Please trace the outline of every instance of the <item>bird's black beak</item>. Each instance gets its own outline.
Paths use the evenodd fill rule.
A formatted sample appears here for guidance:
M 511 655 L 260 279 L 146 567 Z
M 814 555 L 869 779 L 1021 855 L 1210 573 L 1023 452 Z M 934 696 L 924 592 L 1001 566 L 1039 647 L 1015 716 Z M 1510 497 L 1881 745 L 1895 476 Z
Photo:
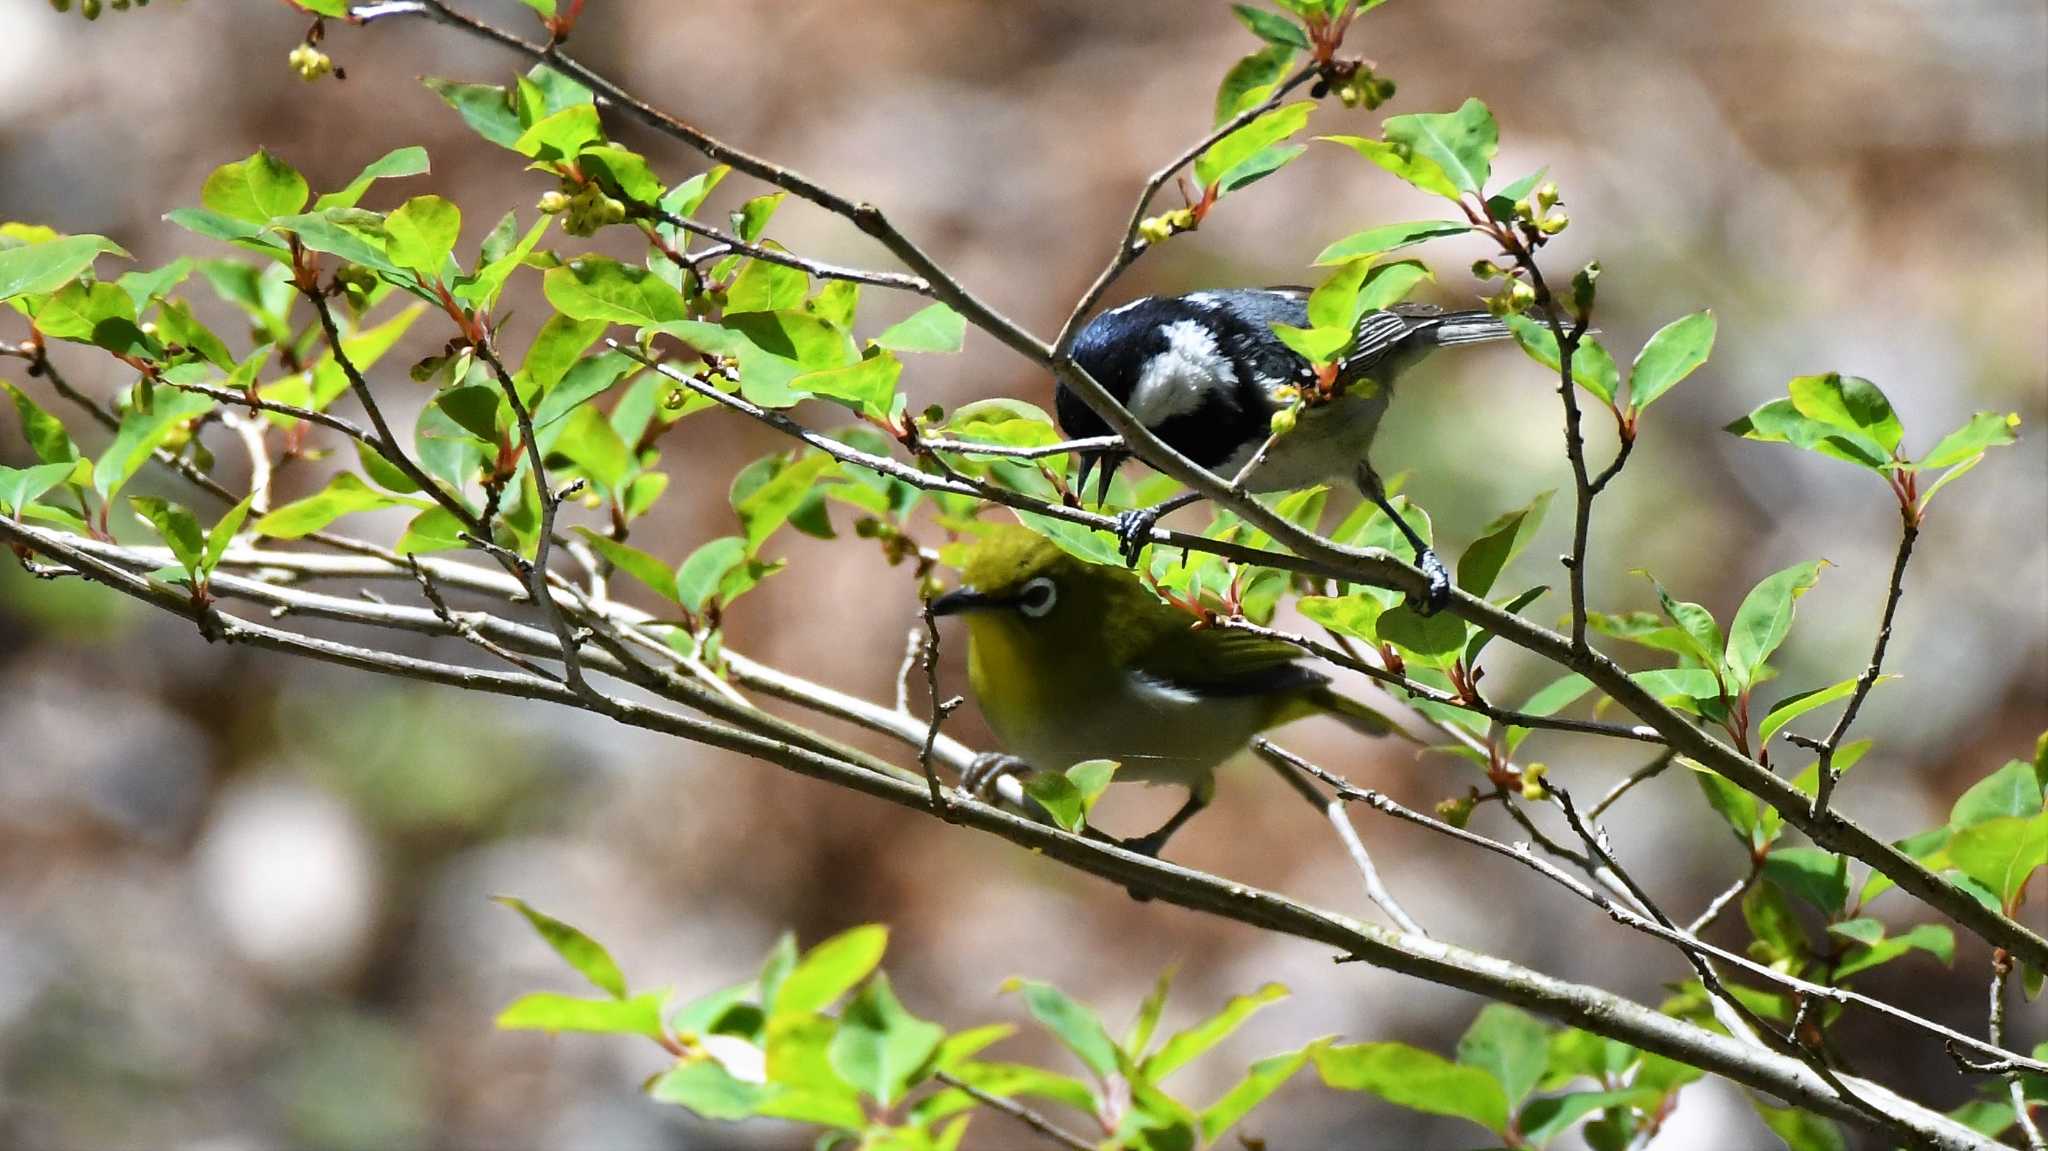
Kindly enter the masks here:
M 985 594 L 969 586 L 964 586 L 943 594 L 930 601 L 930 609 L 933 615 L 940 616 L 956 614 L 1000 606 L 1005 601 Z
M 1105 502 L 1114 477 L 1124 458 L 1124 454 L 1113 450 L 1081 452 L 1078 470 L 1078 486 L 1085 497 L 1090 475 L 1100 468 L 1095 499 L 1097 507 L 1101 507 Z

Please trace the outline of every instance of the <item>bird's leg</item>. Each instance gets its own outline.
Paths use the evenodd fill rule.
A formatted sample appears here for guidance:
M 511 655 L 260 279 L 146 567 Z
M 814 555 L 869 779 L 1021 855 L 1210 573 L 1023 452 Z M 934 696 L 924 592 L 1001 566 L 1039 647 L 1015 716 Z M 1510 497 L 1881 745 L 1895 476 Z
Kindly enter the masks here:
M 999 780 L 1005 776 L 1025 777 L 1035 770 L 1028 762 L 1018 756 L 989 752 L 977 755 L 962 774 L 961 786 L 970 794 L 986 802 L 990 799 Z
M 1120 841 L 1119 846 L 1138 854 L 1156 858 L 1168 840 L 1183 826 L 1210 803 L 1214 795 L 1214 781 L 1211 777 L 1191 789 L 1188 799 L 1161 827 L 1147 835 Z
M 1123 511 L 1117 514 L 1115 531 L 1119 546 L 1119 553 L 1129 566 L 1135 567 L 1139 554 L 1150 539 L 1151 532 L 1159 519 L 1165 515 L 1202 499 L 1198 492 L 1184 492 L 1151 507 Z
M 1421 602 L 1409 601 L 1420 615 L 1432 615 L 1447 605 L 1450 599 L 1451 583 L 1448 571 L 1434 551 L 1390 504 L 1382 481 L 1368 460 L 1362 460 L 1358 466 L 1356 480 L 1364 496 L 1389 517 L 1414 549 L 1416 564 L 1426 577 L 1427 585 Z

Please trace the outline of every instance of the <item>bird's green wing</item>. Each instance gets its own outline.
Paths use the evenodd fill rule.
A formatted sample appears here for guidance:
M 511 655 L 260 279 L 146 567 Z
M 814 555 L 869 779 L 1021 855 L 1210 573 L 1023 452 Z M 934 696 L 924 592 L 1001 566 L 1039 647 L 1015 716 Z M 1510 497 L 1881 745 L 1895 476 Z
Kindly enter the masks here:
M 1156 680 L 1209 697 L 1281 694 L 1310 689 L 1328 682 L 1324 675 L 1298 663 L 1304 652 L 1292 645 L 1243 632 L 1211 628 L 1180 627 L 1158 631 L 1142 649 L 1132 653 L 1129 666 Z

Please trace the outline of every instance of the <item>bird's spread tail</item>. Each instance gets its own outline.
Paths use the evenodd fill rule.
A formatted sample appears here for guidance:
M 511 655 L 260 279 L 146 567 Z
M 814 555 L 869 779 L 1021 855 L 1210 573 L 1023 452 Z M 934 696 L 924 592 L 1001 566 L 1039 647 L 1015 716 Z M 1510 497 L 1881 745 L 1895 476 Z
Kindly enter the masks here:
M 1433 332 L 1437 346 L 1451 346 L 1492 341 L 1508 338 L 1512 333 L 1504 320 L 1484 311 L 1470 311 L 1446 314 L 1438 319 Z

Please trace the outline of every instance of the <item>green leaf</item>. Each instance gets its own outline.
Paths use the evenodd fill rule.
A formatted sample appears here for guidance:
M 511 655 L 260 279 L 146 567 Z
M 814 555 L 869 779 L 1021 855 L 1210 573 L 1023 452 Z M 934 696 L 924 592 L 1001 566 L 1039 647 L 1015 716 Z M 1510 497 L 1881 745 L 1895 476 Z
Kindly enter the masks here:
M 1873 440 L 1858 433 L 1813 419 L 1801 413 L 1788 397 L 1767 402 L 1725 428 L 1732 433 L 1761 442 L 1781 442 L 1875 470 L 1882 470 L 1891 463 L 1889 454 Z
M 1575 384 L 1606 403 L 1613 403 L 1616 373 L 1612 360 L 1603 346 L 1599 351 L 1587 354 L 1598 342 L 1589 336 L 1583 340 L 1574 356 L 1572 373 Z M 1561 355 L 1555 333 L 1549 324 L 1527 314 L 1506 316 L 1506 322 L 1518 344 L 1529 357 L 1554 372 L 1561 370 Z
M 1040 771 L 1031 774 L 1023 783 L 1025 794 L 1033 801 L 1046 810 L 1058 827 L 1070 833 L 1079 833 L 1085 822 L 1086 808 L 1079 790 L 1064 774 L 1051 771 Z
M 627 999 L 590 999 L 547 993 L 528 994 L 513 1002 L 496 1017 L 495 1026 L 502 1030 L 538 1030 L 552 1032 L 622 1033 L 662 1037 L 661 1010 L 664 993 L 650 992 Z
M 1380 616 L 1377 626 L 1380 639 L 1395 644 L 1413 657 L 1418 657 L 1425 663 L 1442 662 L 1443 658 L 1457 654 L 1465 646 L 1469 630 L 1463 621 L 1444 613 L 1423 615 L 1405 602 Z
M 1289 990 L 1279 983 L 1268 983 L 1249 995 L 1235 996 L 1215 1015 L 1168 1038 L 1155 1053 L 1143 1062 L 1140 1073 L 1149 1081 L 1156 1083 L 1209 1050 L 1233 1033 L 1254 1014 L 1266 1006 L 1286 998 Z
M 1726 662 L 1734 681 L 1729 687 L 1739 693 L 1755 683 L 1767 660 L 1787 637 L 1794 616 L 1796 600 L 1817 584 L 1824 560 L 1793 565 L 1769 576 L 1754 587 L 1740 606 L 1728 632 Z
M 517 911 L 555 952 L 595 986 L 619 1000 L 627 998 L 627 985 L 623 975 L 607 951 L 579 929 L 536 910 L 522 900 L 507 896 L 493 896 L 493 901 Z M 654 1008 L 658 1019 L 658 996 Z
M 132 409 L 124 415 L 115 438 L 102 453 L 93 471 L 94 487 L 109 501 L 163 442 L 185 422 L 211 409 L 214 401 L 206 397 L 182 392 L 163 394 L 161 390 L 149 407 Z
M 1359 315 L 1358 298 L 1361 287 L 1372 266 L 1370 259 L 1356 259 L 1344 263 L 1310 294 L 1307 304 L 1307 314 L 1310 325 L 1315 328 L 1336 328 L 1350 333 Z
M 1242 58 L 1229 70 L 1220 84 L 1214 104 L 1213 123 L 1218 127 L 1236 116 L 1240 111 L 1265 99 L 1275 84 L 1283 78 L 1295 52 L 1291 45 L 1269 43 L 1265 48 Z
M 510 145 L 513 150 L 541 162 L 559 161 L 574 158 L 584 146 L 602 142 L 604 135 L 596 108 L 589 104 L 579 104 L 561 109 L 532 124 Z
M 375 181 L 382 178 L 394 178 L 423 174 L 429 172 L 429 161 L 426 149 L 416 146 L 395 149 L 367 166 L 343 189 L 320 196 L 313 205 L 316 212 L 334 208 L 354 207 Z
M 1742 915 L 1754 939 L 1749 949 L 1751 956 L 1768 963 L 1784 961 L 1803 962 L 1809 948 L 1796 915 L 1781 889 L 1776 884 L 1754 884 L 1741 900 Z
M 592 174 L 604 177 L 601 183 L 630 201 L 645 205 L 657 204 L 664 194 L 663 185 L 651 170 L 645 157 L 629 149 L 615 145 L 585 146 L 576 162 Z
M 1710 309 L 1686 316 L 1668 324 L 1655 333 L 1639 352 L 1631 368 L 1629 386 L 1630 405 L 1640 412 L 1707 361 L 1716 336 L 1717 322 Z
M 1859 678 L 1853 677 L 1829 686 L 1789 696 L 1774 704 L 1764 717 L 1758 729 L 1758 741 L 1760 745 L 1767 744 L 1773 735 L 1790 722 L 1811 711 L 1848 697 L 1855 692 Z M 1878 684 L 1901 678 L 1896 675 L 1880 675 L 1873 683 L 1873 689 Z
M 80 451 L 60 420 L 43 409 L 24 391 L 4 379 L 0 379 L 0 392 L 5 392 L 13 400 L 23 436 L 38 458 L 47 463 L 72 463 L 80 458 Z
M 278 217 L 295 214 L 303 209 L 310 194 L 307 182 L 295 169 L 264 149 L 247 158 L 222 166 L 210 174 L 202 187 L 201 202 L 206 209 L 232 219 L 263 225 Z
M 1759 801 L 1719 774 L 1689 760 L 1681 760 L 1691 771 L 1709 804 L 1729 825 L 1745 848 L 1758 847 Z
M 1975 413 L 1967 423 L 1938 442 L 1917 465 L 1924 469 L 1942 468 L 1961 463 L 1992 446 L 2009 445 L 2015 441 L 2021 417 L 2016 413 L 1986 412 Z
M 1757 1113 L 1767 1128 L 1785 1143 L 1787 1151 L 1849 1151 L 1850 1145 L 1838 1124 L 1795 1108 L 1781 1108 L 1768 1105 L 1755 1097 L 1751 1097 Z
M 460 233 L 461 213 L 456 205 L 439 196 L 428 195 L 411 198 L 386 218 L 385 227 L 389 238 L 387 253 L 392 261 L 415 272 L 430 283 L 439 280 Z
M 1247 186 L 1275 172 L 1296 160 L 1308 150 L 1304 144 L 1270 146 L 1255 153 L 1221 176 L 1217 183 L 1219 197 Z
M 863 925 L 836 935 L 806 951 L 777 991 L 773 1008 L 774 1018 L 806 1015 L 821 1012 L 873 972 L 887 948 L 888 928 L 878 925 Z
M 1215 184 L 1234 168 L 1257 153 L 1293 135 L 1306 126 L 1309 114 L 1315 107 L 1315 101 L 1300 101 L 1270 110 L 1224 137 L 1201 154 L 1195 162 L 1195 175 L 1198 185 L 1205 188 Z
M 1637 1088 L 1589 1092 L 1577 1092 L 1531 1100 L 1520 1112 L 1516 1125 L 1531 1146 L 1543 1146 L 1594 1112 L 1633 1107 L 1652 1110 L 1664 1099 L 1664 1093 L 1654 1089 Z
M 76 463 L 59 461 L 19 469 L 0 466 L 0 509 L 18 519 L 26 507 L 47 492 L 65 481 L 76 469 Z
M 1107 532 L 1030 512 L 1013 510 L 1017 520 L 1027 528 L 1053 542 L 1069 554 L 1095 565 L 1123 565 L 1116 538 Z
M 633 467 L 630 450 L 601 412 L 593 407 L 579 407 L 560 424 L 561 429 L 553 438 L 550 454 L 563 456 L 607 495 L 618 495 L 629 478 Z
M 617 569 L 624 572 L 671 601 L 677 597 L 676 576 L 664 562 L 646 552 L 579 525 L 575 529 L 594 550 Z
M 1517 1008 L 1504 1004 L 1488 1004 L 1458 1041 L 1457 1062 L 1486 1071 L 1498 1081 L 1505 1092 L 1510 1109 L 1518 1107 L 1542 1078 L 1548 1061 L 1549 1028 L 1536 1018 Z
M 733 1122 L 751 1117 L 776 1092 L 771 1087 L 739 1080 L 714 1058 L 702 1057 L 684 1061 L 655 1079 L 647 1088 L 649 1096 L 657 1101 L 679 1105 L 704 1119 Z
M 1684 638 L 1684 653 L 1710 669 L 1721 666 L 1726 645 L 1718 625 L 1709 611 L 1697 603 L 1676 601 L 1653 575 L 1646 571 L 1638 571 L 1653 584 L 1663 612 L 1679 629 Z
M 0 300 L 27 295 L 38 295 L 54 291 L 90 269 L 100 254 L 113 254 L 128 258 L 128 252 L 103 236 L 86 234 L 62 237 L 18 247 L 0 249 Z
M 320 530 L 339 517 L 353 513 L 400 506 L 427 507 L 426 501 L 394 495 L 371 488 L 353 473 L 344 472 L 336 475 L 321 492 L 278 508 L 259 519 L 252 528 L 256 534 L 272 538 L 295 539 Z
M 201 578 L 207 577 L 218 565 L 234 536 L 240 531 L 257 493 L 252 492 L 224 514 L 207 535 L 199 572 Z
M 460 83 L 430 77 L 422 81 L 459 114 L 467 125 L 490 143 L 512 149 L 520 139 L 523 129 L 507 88 L 495 85 Z
M 545 393 L 551 393 L 570 371 L 586 361 L 578 359 L 603 333 L 608 325 L 606 320 L 577 320 L 557 313 L 549 316 L 542 324 L 528 349 L 520 371 L 533 386 Z M 564 405 L 549 411 L 549 396 L 544 397 L 534 416 L 537 428 L 567 413 L 575 404 Z M 614 352 L 605 352 L 597 359 L 617 355 L 621 361 L 626 358 Z M 541 419 L 542 411 L 550 412 L 548 420 Z
M 881 350 L 851 365 L 798 375 L 789 382 L 790 388 L 839 400 L 863 415 L 885 420 L 891 412 L 903 366 L 890 351 Z
M 872 341 L 879 347 L 899 352 L 957 353 L 964 343 L 965 319 L 944 303 L 934 303 L 886 329 Z
M 503 402 L 503 395 L 497 386 L 485 384 L 471 384 L 444 390 L 433 401 L 454 423 L 487 444 L 495 444 L 498 439 L 499 412 Z
M 1873 383 L 1863 378 L 1830 373 L 1795 378 L 1787 385 L 1793 405 L 1804 417 L 1872 442 L 1888 456 L 1895 455 L 1903 436 L 1903 429 L 1887 398 Z
M 189 576 L 196 580 L 202 567 L 206 542 L 192 513 L 181 505 L 154 497 L 131 497 L 130 501 L 146 520 L 150 522 Z
M 1271 327 L 1274 334 L 1284 344 L 1303 357 L 1317 363 L 1326 363 L 1333 360 L 1347 348 L 1351 338 L 1349 327 L 1301 328 L 1274 322 Z
M 756 552 L 762 543 L 789 519 L 827 472 L 835 470 L 838 462 L 821 453 L 812 453 L 779 468 L 772 477 L 737 501 L 734 506 L 742 524 L 749 554 Z
M 1373 266 L 1357 301 L 1360 312 L 1386 309 L 1406 299 L 1415 287 L 1425 280 L 1433 280 L 1434 276 L 1423 264 L 1415 260 L 1402 260 Z
M 2032 763 L 2012 759 L 1996 771 L 1975 783 L 1960 796 L 1952 808 L 1949 823 L 1959 830 L 1998 818 L 2033 815 L 2041 811 L 2044 803 L 2043 788 Z
M 1491 162 L 1498 149 L 1498 128 L 1490 111 L 1478 99 L 1469 99 L 1454 113 L 1395 116 L 1384 121 L 1383 134 L 1386 141 L 1434 164 L 1458 192 L 1480 193 L 1489 176 Z
M 809 277 L 801 270 L 755 257 L 745 262 L 739 274 L 728 287 L 726 311 L 730 313 L 764 312 L 797 308 L 802 305 L 809 291 Z
M 1330 1088 L 1368 1092 L 1398 1106 L 1428 1113 L 1468 1119 L 1498 1134 L 1507 1129 L 1509 1107 L 1506 1093 L 1496 1077 L 1481 1069 L 1452 1063 L 1433 1053 L 1399 1043 L 1385 1042 L 1329 1047 L 1315 1052 L 1313 1058 L 1322 1080 Z
M 1122 1045 L 1125 1052 L 1134 1060 L 1141 1058 L 1150 1044 L 1166 1002 L 1177 965 L 1169 964 L 1156 979 L 1153 987 L 1142 1002 Z
M 842 1011 L 839 1027 L 829 1046 L 830 1065 L 847 1082 L 885 1108 L 895 1104 L 946 1035 L 942 1027 L 910 1015 L 895 997 L 885 973 L 877 973 Z
M 1483 597 L 1488 594 L 1502 570 L 1532 541 L 1542 521 L 1554 491 L 1543 491 L 1523 507 L 1504 514 L 1488 525 L 1480 537 L 1460 556 L 1457 566 L 1457 585 L 1474 596 Z
M 1464 234 L 1472 230 L 1470 224 L 1446 220 L 1429 220 L 1376 226 L 1353 234 L 1329 245 L 1316 257 L 1315 265 L 1324 266 L 1344 263 L 1365 257 L 1376 256 L 1436 238 Z
M 1800 898 L 1829 915 L 1838 913 L 1846 901 L 1849 889 L 1846 857 L 1812 847 L 1788 847 L 1772 851 L 1765 859 L 1763 865 L 1763 877 L 1790 894 Z
M 452 550 L 469 546 L 461 537 L 467 528 L 447 510 L 437 505 L 422 512 L 411 521 L 395 548 L 401 555 L 411 555 L 437 551 Z
M 1307 1063 L 1320 1045 L 1320 1041 L 1307 1047 L 1267 1057 L 1252 1064 L 1243 1078 L 1224 1095 L 1200 1113 L 1200 1123 L 1204 1146 L 1222 1146 L 1217 1141 L 1249 1112 L 1261 1104 Z
M 1106 1079 L 1118 1072 L 1118 1050 L 1095 1013 L 1049 984 L 1013 978 L 1004 982 L 1003 991 L 1020 991 L 1030 1013 L 1099 1076 Z
M 2033 872 L 2048 863 L 2048 810 L 2028 817 L 2001 817 L 1958 829 L 1950 840 L 1947 850 L 1951 863 L 1995 895 L 2002 909 L 2011 914 L 2016 910 L 2022 893 Z
M 1306 50 L 1311 46 L 1304 31 L 1297 25 L 1276 13 L 1244 4 L 1232 4 L 1232 11 L 1243 24 L 1255 35 L 1271 44 L 1284 45 Z
M 547 271 L 542 278 L 545 297 L 558 311 L 572 319 L 651 327 L 686 317 L 680 293 L 653 273 L 602 256 L 587 256 Z
M 691 612 L 701 612 L 717 593 L 728 574 L 746 562 L 748 551 L 747 541 L 739 537 L 722 537 L 708 542 L 694 550 L 677 569 L 673 598 Z

